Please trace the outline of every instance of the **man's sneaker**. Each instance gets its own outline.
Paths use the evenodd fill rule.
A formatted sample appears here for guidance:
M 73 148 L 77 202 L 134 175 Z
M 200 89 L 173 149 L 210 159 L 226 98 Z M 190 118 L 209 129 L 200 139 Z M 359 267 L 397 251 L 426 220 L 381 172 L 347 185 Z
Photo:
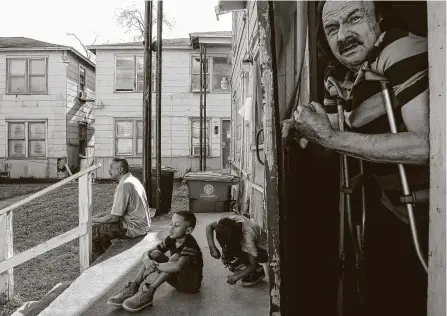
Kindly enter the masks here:
M 249 287 L 254 285 L 259 282 L 263 279 L 265 278 L 265 273 L 263 267 L 261 271 L 261 269 L 258 269 L 254 272 L 248 276 L 242 279 L 241 284 L 241 285 L 245 287 Z
M 107 300 L 107 304 L 114 306 L 121 307 L 124 301 L 129 298 L 135 295 L 138 291 L 138 286 L 134 283 L 129 282 L 124 288 L 121 292 L 116 295 L 111 297 Z
M 152 306 L 153 304 L 153 298 L 155 290 L 149 287 L 151 285 L 147 283 L 142 286 L 141 287 L 139 291 L 133 296 L 127 299 L 123 302 L 122 307 L 127 311 L 132 312 L 136 312 L 141 310 L 146 307 Z
M 230 263 L 229 270 L 232 272 L 234 272 L 242 270 L 245 266 L 245 264 L 238 258 L 234 260 Z

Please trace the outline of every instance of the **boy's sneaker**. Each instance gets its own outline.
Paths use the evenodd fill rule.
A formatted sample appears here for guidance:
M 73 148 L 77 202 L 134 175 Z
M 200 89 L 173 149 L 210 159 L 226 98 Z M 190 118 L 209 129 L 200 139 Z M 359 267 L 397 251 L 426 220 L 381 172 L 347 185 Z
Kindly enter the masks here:
M 242 270 L 245 266 L 245 264 L 238 258 L 234 260 L 230 263 L 229 270 L 232 272 L 234 272 Z
M 116 295 L 111 297 L 107 300 L 107 304 L 118 307 L 121 307 L 124 301 L 129 298 L 135 295 L 138 291 L 138 287 L 136 284 L 129 282 L 124 288 L 121 292 Z
M 153 305 L 153 298 L 155 290 L 149 287 L 150 285 L 151 284 L 147 283 L 143 285 L 137 293 L 123 302 L 122 307 L 127 311 L 132 312 L 136 312 Z
M 249 287 L 254 285 L 259 282 L 263 279 L 265 278 L 265 273 L 263 268 L 261 266 L 261 269 L 259 268 L 254 272 L 248 276 L 242 279 L 241 284 L 241 285 L 245 287 Z

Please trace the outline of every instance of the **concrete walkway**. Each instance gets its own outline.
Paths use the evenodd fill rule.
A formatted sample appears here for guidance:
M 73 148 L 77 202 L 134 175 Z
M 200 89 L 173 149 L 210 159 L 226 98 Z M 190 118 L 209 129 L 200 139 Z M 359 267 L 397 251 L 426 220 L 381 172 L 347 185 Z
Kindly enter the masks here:
M 202 249 L 204 260 L 204 269 L 202 287 L 200 292 L 196 294 L 186 294 L 178 292 L 167 284 L 163 284 L 156 292 L 153 307 L 147 308 L 138 313 L 128 313 L 124 309 L 112 307 L 106 304 L 107 298 L 119 292 L 124 286 L 129 281 L 136 275 L 138 267 L 134 267 L 127 276 L 121 279 L 98 299 L 92 303 L 90 308 L 82 316 L 116 315 L 191 316 L 261 316 L 268 315 L 269 307 L 268 283 L 267 278 L 251 288 L 241 287 L 240 282 L 233 286 L 226 283 L 226 277 L 231 273 L 224 268 L 220 260 L 216 260 L 210 256 L 205 234 L 205 228 L 207 224 L 220 218 L 225 214 L 209 214 L 196 214 L 198 222 L 193 234 Z

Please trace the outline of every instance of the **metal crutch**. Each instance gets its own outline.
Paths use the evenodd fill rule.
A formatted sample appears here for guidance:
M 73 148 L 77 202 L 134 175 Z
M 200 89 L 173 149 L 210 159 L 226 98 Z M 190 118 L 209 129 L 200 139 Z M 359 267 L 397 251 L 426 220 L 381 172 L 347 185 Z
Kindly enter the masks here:
M 355 230 L 353 223 L 352 212 L 351 195 L 353 191 L 351 184 L 349 170 L 347 155 L 341 155 L 340 157 L 342 181 L 341 192 L 341 199 L 340 206 L 343 208 L 339 211 L 342 213 L 346 212 L 346 219 L 348 226 L 348 230 L 351 237 L 354 249 L 357 274 L 358 274 L 357 281 L 357 291 L 359 295 L 360 302 L 362 302 L 363 298 L 361 290 L 361 274 L 363 273 L 361 267 L 362 254 L 361 245 L 361 233 L 358 226 Z M 344 109 L 345 102 L 342 98 L 337 98 L 337 108 L 339 128 L 340 131 L 345 131 L 344 124 L 345 124 Z M 343 300 L 343 293 L 341 293 L 341 298 L 338 299 Z M 343 232 L 340 230 L 340 237 Z
M 381 86 L 382 94 L 385 102 L 386 112 L 388 117 L 391 133 L 397 133 L 397 127 L 393 111 L 392 94 L 394 91 L 388 79 L 385 77 L 372 71 L 372 70 L 362 66 L 362 69 L 365 73 L 365 79 L 371 81 L 379 81 Z M 417 229 L 414 216 L 414 211 L 412 201 L 412 199 L 408 198 L 405 202 L 407 208 L 414 247 L 421 263 L 426 272 L 428 272 L 427 262 L 422 253 L 419 242 Z M 408 183 L 404 165 L 402 164 L 398 164 L 398 168 L 400 176 L 404 197 L 412 197 L 413 196 Z
M 340 271 L 338 287 L 338 315 L 342 316 L 344 311 L 343 305 L 344 295 L 344 274 L 345 252 L 344 238 L 345 230 L 345 220 L 347 220 L 348 228 L 354 247 L 356 262 L 356 267 L 358 274 L 362 273 L 361 266 L 362 255 L 361 248 L 361 243 L 363 230 L 356 233 L 353 225 L 352 216 L 351 197 L 352 191 L 349 174 L 349 170 L 347 156 L 342 154 L 340 158 L 341 185 L 339 207 L 340 216 L 339 227 L 339 249 Z M 337 95 L 337 113 L 339 128 L 340 131 L 344 131 L 345 118 L 344 117 L 344 106 L 345 102 L 342 98 L 338 96 L 337 89 L 333 86 L 330 90 L 331 95 L 333 96 Z M 357 290 L 362 301 L 362 299 L 360 284 L 360 276 L 357 282 Z M 362 197 L 362 201 L 364 201 L 364 194 Z M 361 171 L 363 171 L 362 164 L 361 166 Z M 345 214 L 346 212 L 347 219 L 345 219 Z M 363 214 L 365 213 L 365 209 L 363 209 Z M 356 230 L 360 230 L 358 226 Z
M 338 314 L 343 315 L 344 278 L 344 273 L 345 251 L 344 246 L 345 220 L 345 208 L 346 212 L 349 230 L 352 240 L 354 246 L 355 254 L 357 277 L 357 292 L 359 296 L 359 303 L 363 304 L 362 282 L 364 274 L 363 268 L 364 254 L 364 237 L 366 217 L 366 201 L 363 180 L 364 172 L 363 165 L 363 161 L 359 159 L 360 175 L 362 180 L 361 187 L 362 217 L 361 224 L 353 227 L 352 213 L 350 196 L 353 192 L 352 184 L 350 180 L 346 155 L 340 155 L 341 175 L 340 205 L 339 242 L 339 254 L 340 268 L 338 292 Z M 340 131 L 344 131 L 345 116 L 344 115 L 345 101 L 339 85 L 344 86 L 329 76 L 328 81 L 332 87 L 328 89 L 332 97 L 336 97 L 338 122 Z

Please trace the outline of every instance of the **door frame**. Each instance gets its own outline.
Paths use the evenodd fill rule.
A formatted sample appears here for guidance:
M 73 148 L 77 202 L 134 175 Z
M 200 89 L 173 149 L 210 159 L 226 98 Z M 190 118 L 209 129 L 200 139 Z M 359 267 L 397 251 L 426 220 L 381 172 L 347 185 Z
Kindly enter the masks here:
M 225 169 L 223 167 L 223 150 L 222 146 L 223 142 L 222 143 L 223 130 L 223 126 L 222 122 L 224 121 L 228 121 L 230 130 L 231 132 L 231 118 L 223 117 L 224 118 L 220 118 L 220 163 L 221 169 Z M 229 152 L 228 160 L 231 160 L 231 147 L 230 149 L 230 154 Z M 231 169 L 231 168 L 232 167 L 228 168 Z M 231 143 L 231 140 L 230 141 Z

